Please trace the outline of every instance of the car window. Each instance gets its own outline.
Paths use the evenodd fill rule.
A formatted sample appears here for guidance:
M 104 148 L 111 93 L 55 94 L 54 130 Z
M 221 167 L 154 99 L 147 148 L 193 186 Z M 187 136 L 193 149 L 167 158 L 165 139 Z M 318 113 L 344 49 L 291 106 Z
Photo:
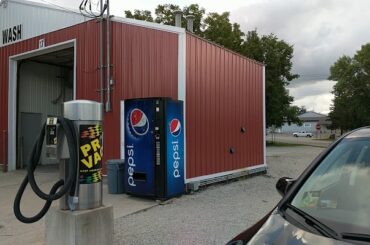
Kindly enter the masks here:
M 359 140 L 347 140 L 343 141 L 330 152 L 324 159 L 305 182 L 292 200 L 291 204 L 309 214 L 319 220 L 334 227 L 341 232 L 346 232 L 367 233 L 370 229 L 370 139 L 363 139 Z

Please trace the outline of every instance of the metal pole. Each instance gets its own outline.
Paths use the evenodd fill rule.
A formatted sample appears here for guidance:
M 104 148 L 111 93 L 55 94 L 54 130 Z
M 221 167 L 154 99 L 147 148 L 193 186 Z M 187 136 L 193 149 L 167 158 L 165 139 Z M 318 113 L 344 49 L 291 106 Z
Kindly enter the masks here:
M 100 0 L 100 11 L 102 15 L 101 14 L 100 23 L 100 103 L 103 104 L 104 102 L 104 59 L 103 55 L 104 55 L 103 51 L 104 39 L 103 41 L 104 23 L 104 16 L 102 12 L 103 12 L 104 8 L 103 4 L 103 0 Z
M 112 111 L 111 110 L 110 96 L 111 90 L 110 85 L 111 87 L 110 80 L 110 5 L 109 0 L 106 0 L 107 4 L 107 82 L 106 87 L 107 92 L 106 101 L 106 112 Z

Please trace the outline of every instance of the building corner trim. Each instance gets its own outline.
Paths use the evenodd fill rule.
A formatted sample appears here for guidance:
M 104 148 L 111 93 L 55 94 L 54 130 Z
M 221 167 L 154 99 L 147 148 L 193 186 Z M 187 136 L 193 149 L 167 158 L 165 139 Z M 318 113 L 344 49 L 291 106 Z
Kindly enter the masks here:
M 185 32 L 183 33 L 179 33 L 178 36 L 178 99 L 183 101 L 183 115 L 184 141 L 184 177 L 186 180 L 186 171 L 187 167 L 186 160 L 186 127 L 186 34 Z

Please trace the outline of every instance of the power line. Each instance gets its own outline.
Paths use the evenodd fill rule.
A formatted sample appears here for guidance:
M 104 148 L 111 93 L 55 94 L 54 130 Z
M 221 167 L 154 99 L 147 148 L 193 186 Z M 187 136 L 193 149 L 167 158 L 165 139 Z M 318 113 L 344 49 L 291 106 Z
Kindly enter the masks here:
M 304 78 L 308 77 L 311 78 L 309 77 L 315 78 L 319 77 L 320 78 L 327 78 L 331 75 L 327 74 L 299 74 L 300 78 L 304 77 Z
M 105 1 L 105 3 L 101 9 L 101 11 L 97 14 L 94 13 L 93 8 L 94 4 L 97 8 L 98 4 L 96 4 L 90 0 L 82 0 L 80 5 L 79 8 L 81 14 L 86 17 L 93 18 L 98 18 L 102 16 L 107 8 L 107 4 Z
M 310 74 L 301 74 L 299 75 L 309 76 L 314 75 L 315 76 L 319 75 L 320 76 L 328 76 L 331 74 L 323 73 L 312 73 Z

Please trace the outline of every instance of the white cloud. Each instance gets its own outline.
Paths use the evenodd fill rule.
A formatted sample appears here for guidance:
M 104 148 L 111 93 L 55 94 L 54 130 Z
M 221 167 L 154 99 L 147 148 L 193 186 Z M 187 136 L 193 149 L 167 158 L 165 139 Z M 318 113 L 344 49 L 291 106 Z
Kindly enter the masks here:
M 309 111 L 314 111 L 319 113 L 328 115 L 330 111 L 330 106 L 332 106 L 333 95 L 330 93 L 326 93 L 324 94 L 308 96 L 295 100 L 293 104 L 299 106 L 303 106 Z
M 307 110 L 311 110 L 319 113 L 328 114 L 330 110 L 330 106 L 332 105 L 332 101 L 334 97 L 332 93 L 333 87 L 336 83 L 335 81 L 323 80 L 319 81 L 308 81 L 296 83 L 288 88 L 291 95 L 295 98 L 294 105 L 300 106 L 305 106 Z
M 367 22 L 367 18 L 370 14 L 370 4 L 368 0 L 357 0 L 355 2 L 348 0 L 328 0 L 324 1 L 318 0 L 303 1 L 295 0 L 272 0 L 268 2 L 258 3 L 251 6 L 240 8 L 232 13 L 233 20 L 241 24 L 243 30 L 245 31 L 257 28 L 258 32 L 265 34 L 273 33 L 294 46 L 294 68 L 295 72 L 302 74 L 302 80 L 312 79 L 312 76 L 320 77 L 317 79 L 325 79 L 329 73 L 329 68 L 342 54 L 353 55 L 356 50 L 360 49 L 361 45 L 370 41 L 370 32 Z
M 247 1 L 243 0 L 219 1 L 216 4 L 214 1 L 206 0 L 199 0 L 195 1 L 191 0 L 156 0 L 134 1 L 110 0 L 111 12 L 112 14 L 120 16 L 124 16 L 124 10 L 132 10 L 136 9 L 145 10 L 150 10 L 153 14 L 156 7 L 160 4 L 174 4 L 183 7 L 195 3 L 201 7 L 205 8 L 207 13 L 212 12 L 219 12 L 219 13 L 227 11 L 231 12 L 240 8 L 241 7 L 245 7 L 258 2 L 267 2 L 267 0 L 251 0 Z M 78 1 L 74 0 L 32 0 L 37 2 L 51 3 L 75 9 L 77 9 L 82 0 Z M 100 0 L 92 0 L 94 4 L 100 2 Z
M 219 13 L 227 11 L 232 12 L 242 7 L 250 6 L 252 4 L 259 2 L 269 2 L 266 0 L 251 0 L 247 1 L 243 0 L 219 1 L 201 0 L 193 1 L 195 0 L 181 0 L 183 1 L 177 0 L 155 0 L 137 1 L 133 1 L 129 2 L 118 0 L 111 0 L 112 8 L 116 10 L 120 9 L 120 12 L 127 9 L 131 10 L 136 9 L 142 9 L 151 10 L 153 14 L 155 9 L 158 4 L 167 4 L 169 3 L 177 5 L 181 7 L 187 6 L 195 3 L 202 7 L 206 9 L 206 13 L 213 12 L 219 12 Z
M 297 0 L 270 0 L 244 7 L 232 12 L 232 20 L 241 24 L 242 31 L 246 31 L 257 28 L 258 32 L 264 34 L 273 33 L 290 44 L 294 46 L 293 71 L 301 75 L 300 79 L 290 83 L 290 94 L 295 97 L 295 104 L 320 112 L 328 112 L 333 98 L 331 91 L 335 82 L 329 81 L 321 81 L 328 78 L 330 66 L 342 55 L 353 56 L 356 51 L 360 49 L 363 44 L 370 42 L 370 31 L 367 20 L 370 15 L 370 2 L 366 0 L 328 0 L 324 1 L 320 0 L 301 1 Z

